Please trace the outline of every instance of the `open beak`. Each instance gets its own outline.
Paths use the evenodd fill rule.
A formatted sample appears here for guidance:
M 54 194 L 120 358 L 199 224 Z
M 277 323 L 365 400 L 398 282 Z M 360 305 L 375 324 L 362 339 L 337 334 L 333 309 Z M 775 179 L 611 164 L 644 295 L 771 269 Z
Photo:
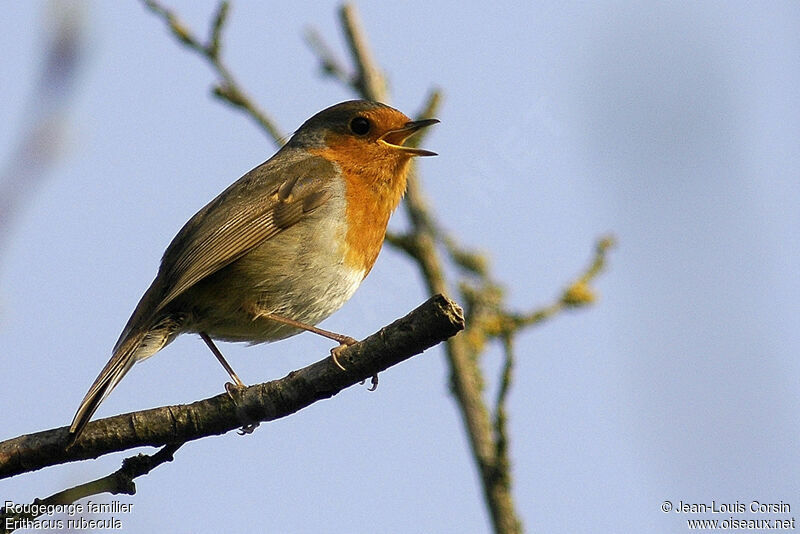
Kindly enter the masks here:
M 381 136 L 378 141 L 383 144 L 394 149 L 416 156 L 433 156 L 438 155 L 434 152 L 414 147 L 404 146 L 403 142 L 419 130 L 440 122 L 438 119 L 426 119 L 423 120 L 407 122 L 402 128 L 390 131 Z

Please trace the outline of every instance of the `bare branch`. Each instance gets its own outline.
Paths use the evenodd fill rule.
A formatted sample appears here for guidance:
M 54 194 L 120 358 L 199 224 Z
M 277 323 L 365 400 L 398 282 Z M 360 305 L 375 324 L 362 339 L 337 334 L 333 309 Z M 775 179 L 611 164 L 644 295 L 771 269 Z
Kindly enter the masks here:
M 221 32 L 226 21 L 229 10 L 229 3 L 226 1 L 222 1 L 218 6 L 218 8 L 212 24 L 211 34 L 209 40 L 208 51 L 210 56 L 215 57 L 219 57 L 221 42 Z
M 614 246 L 616 242 L 614 236 L 608 235 L 597 240 L 593 257 L 590 263 L 582 274 L 562 292 L 559 300 L 548 306 L 523 314 L 509 314 L 509 318 L 513 323 L 513 328 L 517 329 L 526 326 L 536 325 L 554 316 L 566 308 L 576 308 L 591 305 L 596 299 L 596 295 L 589 284 L 604 270 L 607 260 L 607 254 Z
M 65 135 L 67 131 L 67 108 L 85 56 L 85 14 L 79 6 L 65 3 L 53 5 L 58 9 L 53 13 L 52 28 L 46 32 L 46 40 L 38 80 L 26 102 L 26 112 L 22 115 L 27 119 L 19 135 L 19 142 L 9 155 L 9 159 L 0 170 L 0 251 L 4 247 L 11 234 L 17 213 L 45 179 L 53 166 L 63 154 Z
M 362 96 L 369 100 L 384 102 L 388 101 L 388 96 L 385 79 L 372 55 L 355 6 L 349 2 L 342 5 L 340 9 L 340 17 L 353 62 L 357 69 L 357 73 L 355 85 Z
M 511 388 L 511 384 L 513 379 L 513 372 L 515 361 L 513 345 L 513 338 L 509 335 L 504 335 L 502 339 L 503 343 L 504 357 L 504 364 L 503 368 L 495 406 L 495 423 L 494 425 L 498 443 L 501 439 L 506 442 L 505 436 L 506 432 L 505 423 L 506 419 L 505 412 L 505 403 Z
M 513 338 L 510 334 L 503 337 L 503 345 L 505 356 L 505 360 L 501 377 L 501 381 L 496 403 L 494 417 L 495 466 L 494 471 L 495 480 L 494 484 L 502 488 L 510 494 L 511 490 L 511 464 L 509 456 L 509 437 L 507 427 L 508 417 L 506 407 L 506 401 L 512 385 L 514 362 Z M 521 531 L 521 524 L 518 520 L 514 522 L 510 518 L 504 523 L 504 528 L 515 528 Z
M 235 395 L 223 394 L 186 405 L 169 406 L 125 414 L 92 422 L 74 445 L 66 449 L 68 429 L 64 427 L 23 436 L 0 443 L 0 479 L 52 465 L 91 458 L 140 446 L 161 446 L 227 432 L 236 428 L 287 416 L 319 400 L 327 398 L 423 351 L 454 335 L 464 327 L 462 310 L 446 297 L 437 294 L 409 314 L 358 343 L 345 349 L 337 357 L 347 370 L 343 372 L 328 358 L 289 374 L 285 378 L 235 391 Z
M 332 76 L 345 85 L 353 88 L 357 91 L 354 76 L 348 73 L 345 68 L 336 57 L 317 30 L 313 28 L 307 28 L 305 32 L 306 42 L 317 57 L 320 63 L 321 69 L 324 74 Z
M 134 479 L 147 474 L 160 465 L 173 460 L 173 455 L 184 443 L 174 443 L 165 446 L 155 454 L 149 455 L 140 454 L 124 459 L 120 469 L 109 475 L 62 491 L 43 499 L 35 499 L 33 504 L 38 513 L 13 513 L 6 507 L 0 508 L 0 533 L 10 532 L 19 528 L 25 528 L 25 522 L 35 519 L 44 513 L 49 506 L 70 504 L 87 497 L 104 493 L 133 495 L 136 491 Z
M 280 145 L 285 136 L 273 120 L 252 100 L 240 86 L 224 63 L 220 55 L 222 32 L 227 19 L 228 11 L 228 2 L 223 1 L 219 5 L 215 15 L 208 44 L 203 44 L 179 19 L 173 12 L 162 6 L 155 0 L 143 0 L 145 7 L 163 19 L 174 36 L 191 50 L 199 54 L 207 59 L 219 79 L 218 83 L 212 90 L 213 94 L 233 106 L 240 109 L 256 121 L 263 130 L 268 133 L 276 144 Z

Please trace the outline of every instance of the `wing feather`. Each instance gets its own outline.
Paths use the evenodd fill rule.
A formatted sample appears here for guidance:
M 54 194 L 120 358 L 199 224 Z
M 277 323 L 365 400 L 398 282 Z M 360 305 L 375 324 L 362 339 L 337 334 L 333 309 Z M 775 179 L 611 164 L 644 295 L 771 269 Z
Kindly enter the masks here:
M 209 237 L 194 247 L 182 258 L 182 262 L 177 265 L 173 274 L 175 279 L 170 290 L 164 297 L 156 310 L 161 309 L 179 295 L 202 279 L 236 260 L 261 242 L 272 237 L 283 229 L 274 223 L 275 206 L 265 212 L 240 221 Z
M 178 235 L 165 253 L 159 277 L 165 277 L 165 293 L 153 311 L 157 312 L 199 281 L 240 258 L 253 248 L 300 221 L 306 215 L 326 202 L 330 195 L 324 188 L 323 172 L 331 172 L 330 163 L 320 157 L 298 161 L 279 172 L 258 167 L 229 188 L 191 219 Z M 263 180 L 264 174 L 276 175 L 279 179 Z M 231 200 L 237 203 L 236 211 L 230 209 Z

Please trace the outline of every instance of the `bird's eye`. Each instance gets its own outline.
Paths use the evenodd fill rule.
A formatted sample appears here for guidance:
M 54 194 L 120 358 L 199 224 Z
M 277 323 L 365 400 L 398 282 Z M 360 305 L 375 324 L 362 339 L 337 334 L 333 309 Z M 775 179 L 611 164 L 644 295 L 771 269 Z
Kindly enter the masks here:
M 362 117 L 356 117 L 350 121 L 349 127 L 352 132 L 357 135 L 365 135 L 370 131 L 371 125 L 370 121 L 366 118 Z

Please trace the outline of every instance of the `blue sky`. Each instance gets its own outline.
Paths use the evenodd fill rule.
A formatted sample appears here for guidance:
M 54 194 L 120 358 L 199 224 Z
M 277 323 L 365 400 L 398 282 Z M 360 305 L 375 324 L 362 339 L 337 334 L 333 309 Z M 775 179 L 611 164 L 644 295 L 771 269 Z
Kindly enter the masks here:
M 620 242 L 599 282 L 600 301 L 593 308 L 567 314 L 519 336 L 516 379 L 509 403 L 515 497 L 529 532 L 685 532 L 686 515 L 660 512 L 661 502 L 786 502 L 800 511 L 800 378 L 798 316 L 800 256 L 800 5 L 795 2 L 535 2 L 496 2 L 492 7 L 410 1 L 362 3 L 359 8 L 376 56 L 389 75 L 393 106 L 413 115 L 432 86 L 442 87 L 446 99 L 426 146 L 441 155 L 419 163 L 424 186 L 443 224 L 464 242 L 487 251 L 514 307 L 523 310 L 549 303 L 589 259 L 595 238 L 610 230 Z M 157 267 L 161 253 L 185 220 L 232 181 L 273 154 L 274 146 L 246 117 L 209 97 L 212 72 L 199 58 L 183 50 L 139 2 L 83 4 L 86 54 L 64 121 L 59 156 L 43 184 L 29 192 L 0 262 L 0 342 L 4 381 L 0 439 L 67 424 Z M 280 532 L 489 532 L 489 524 L 439 349 L 384 372 L 377 393 L 355 387 L 243 438 L 234 434 L 188 444 L 167 464 L 137 482 L 138 495 L 115 498 L 136 506 L 122 521 L 129 531 L 195 532 L 209 525 Z M 316 111 L 353 96 L 336 83 L 323 78 L 301 35 L 307 25 L 316 27 L 345 60 L 334 2 L 236 3 L 232 9 L 224 43 L 225 57 L 240 81 L 288 134 Z M 97 412 L 100 417 L 219 394 L 226 376 L 199 339 L 187 335 L 133 370 Z M 28 101 L 40 66 L 47 3 L 22 1 L 7 8 L 1 27 L 0 161 L 5 165 L 37 104 Z M 354 298 L 322 326 L 363 338 L 426 299 L 416 270 L 401 254 L 387 248 Z M 306 335 L 255 348 L 227 344 L 221 348 L 245 382 L 272 380 L 322 357 L 331 346 L 323 340 Z M 127 453 L 0 481 L 0 497 L 22 502 L 110 473 Z M 204 35 L 214 2 L 170 2 L 189 26 Z M 492 349 L 483 362 L 489 377 L 496 377 L 501 355 Z M 736 519 L 789 518 L 746 513 Z M 405 224 L 399 212 L 391 224 L 398 230 Z

